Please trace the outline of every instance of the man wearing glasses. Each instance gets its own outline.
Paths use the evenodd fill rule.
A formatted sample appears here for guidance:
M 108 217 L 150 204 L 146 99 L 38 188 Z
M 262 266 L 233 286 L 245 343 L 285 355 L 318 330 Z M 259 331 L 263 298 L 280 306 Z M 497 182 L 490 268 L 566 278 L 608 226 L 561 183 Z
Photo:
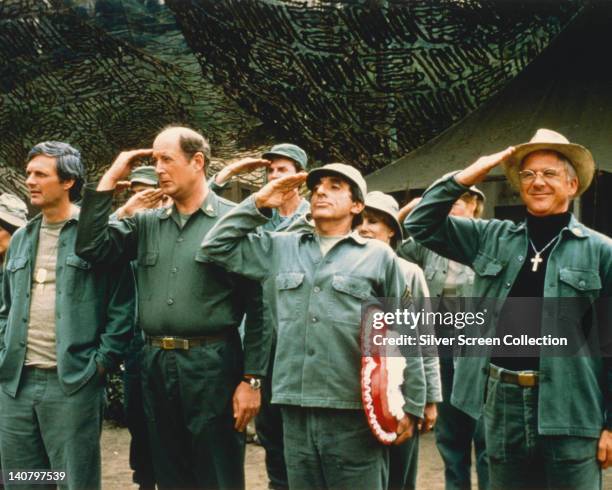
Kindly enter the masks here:
M 492 298 L 556 298 L 555 309 L 538 310 L 537 314 L 511 323 L 501 315 L 496 325 L 496 337 L 527 326 L 541 336 L 556 331 L 571 335 L 581 331 L 604 333 L 601 345 L 609 335 L 609 315 L 609 299 L 612 289 L 612 241 L 578 222 L 569 210 L 571 200 L 583 193 L 590 185 L 594 172 L 594 158 L 586 148 L 569 142 L 562 134 L 540 128 L 530 142 L 481 158 L 463 170 L 439 180 L 426 191 L 422 200 L 404 223 L 406 229 L 415 240 L 439 254 L 472 267 L 476 273 L 473 296 Z M 510 356 L 495 347 L 489 355 L 458 358 L 451 403 L 475 418 L 483 411 L 492 488 L 601 488 L 601 471 L 612 464 L 612 374 L 604 357 L 598 352 L 588 355 L 559 357 L 551 354 L 550 348 L 540 347 L 528 356 Z M 450 218 L 447 214 L 455 200 L 471 186 L 483 180 L 492 169 L 501 164 L 527 209 L 527 220 L 518 224 L 509 221 Z M 588 306 L 598 302 L 605 307 L 592 317 L 574 317 L 576 301 Z

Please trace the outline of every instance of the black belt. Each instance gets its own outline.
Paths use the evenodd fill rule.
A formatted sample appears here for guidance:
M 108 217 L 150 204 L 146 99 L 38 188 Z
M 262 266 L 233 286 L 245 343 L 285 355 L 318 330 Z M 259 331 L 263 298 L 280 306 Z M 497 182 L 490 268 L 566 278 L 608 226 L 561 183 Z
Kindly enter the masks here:
M 539 385 L 539 373 L 536 371 L 510 371 L 496 366 L 492 364 L 490 364 L 489 374 L 492 378 L 501 380 L 503 382 L 517 385 L 523 387 L 533 387 Z
M 165 350 L 188 350 L 191 348 L 215 342 L 226 340 L 227 336 L 226 330 L 218 333 L 205 336 L 186 337 L 166 336 L 146 336 L 145 340 L 147 344 L 155 347 L 159 347 Z

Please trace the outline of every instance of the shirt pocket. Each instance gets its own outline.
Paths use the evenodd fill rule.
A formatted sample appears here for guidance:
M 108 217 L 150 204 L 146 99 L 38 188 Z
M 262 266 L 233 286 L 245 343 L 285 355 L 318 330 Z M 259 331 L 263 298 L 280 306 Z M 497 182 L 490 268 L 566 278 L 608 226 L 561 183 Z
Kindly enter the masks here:
M 496 278 L 500 274 L 504 267 L 504 263 L 493 257 L 487 254 L 479 251 L 473 263 L 473 269 L 476 274 L 482 278 Z
M 86 299 L 87 295 L 87 282 L 92 267 L 90 263 L 75 255 L 68 255 L 65 262 L 66 266 L 65 274 L 67 275 L 66 280 L 61 282 L 67 285 L 66 292 L 69 297 L 78 296 L 79 298 Z M 57 283 L 61 276 L 57 275 L 56 278 L 56 290 L 61 292 L 61 285 Z
M 14 257 L 9 260 L 6 265 L 6 272 L 8 277 L 13 303 L 17 302 L 25 293 L 29 294 L 29 289 L 28 277 L 27 277 L 29 269 L 27 266 L 29 257 L 21 256 L 19 257 Z M 0 289 L 2 286 L 0 283 Z
M 596 270 L 589 269 L 569 268 L 561 268 L 559 271 L 559 292 L 558 296 L 559 306 L 559 316 L 564 319 L 564 325 L 573 324 L 576 326 L 581 325 L 586 328 L 588 326 L 583 322 L 588 322 L 591 317 L 589 311 L 591 307 L 599 296 L 602 288 L 601 278 Z
M 276 276 L 275 281 L 277 293 L 277 302 L 279 323 L 283 320 L 291 319 L 294 321 L 304 313 L 304 301 L 302 287 L 304 281 L 305 273 L 301 272 L 279 272 Z
M 9 273 L 15 273 L 20 270 L 25 268 L 28 262 L 27 257 L 14 257 L 7 262 L 6 269 Z
M 139 254 L 137 260 L 137 286 L 138 284 L 137 295 L 140 300 L 151 300 L 153 293 L 153 286 L 155 283 L 155 278 L 153 277 L 154 269 L 158 262 L 159 258 L 159 251 L 144 251 Z
M 362 303 L 373 297 L 370 282 L 364 279 L 346 275 L 335 274 L 332 278 L 332 285 L 333 293 L 329 299 L 329 313 L 331 318 L 341 322 L 348 322 L 354 324 L 360 325 L 361 321 L 361 311 Z

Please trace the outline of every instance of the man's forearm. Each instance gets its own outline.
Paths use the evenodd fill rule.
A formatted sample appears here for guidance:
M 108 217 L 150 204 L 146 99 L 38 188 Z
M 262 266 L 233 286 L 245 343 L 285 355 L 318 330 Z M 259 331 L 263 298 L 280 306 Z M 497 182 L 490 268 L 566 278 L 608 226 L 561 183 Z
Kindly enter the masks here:
M 246 306 L 246 320 L 245 325 L 244 348 L 245 365 L 244 370 L 245 374 L 261 377 L 266 375 L 270 355 L 272 336 L 272 327 L 270 322 L 264 322 L 264 309 L 261 283 L 254 281 L 244 280 L 244 286 L 239 289 L 247 295 Z
M 109 224 L 109 217 L 112 206 L 112 192 L 104 192 L 93 190 L 91 186 L 85 186 L 81 212 L 79 217 L 76 243 L 75 247 L 77 255 L 88 261 L 96 263 L 105 262 L 116 262 L 122 260 L 125 249 L 125 236 L 119 233 L 112 239 Z M 120 223 L 122 227 L 126 227 L 129 218 L 115 222 Z

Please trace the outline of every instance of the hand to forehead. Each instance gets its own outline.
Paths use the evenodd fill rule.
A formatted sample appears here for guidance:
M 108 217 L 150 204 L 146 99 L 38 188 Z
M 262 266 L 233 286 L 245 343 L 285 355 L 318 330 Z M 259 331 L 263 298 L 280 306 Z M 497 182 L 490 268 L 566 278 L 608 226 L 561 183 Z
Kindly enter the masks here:
M 272 181 L 267 184 L 255 194 L 255 200 L 257 208 L 275 208 L 280 206 L 281 204 L 294 195 L 295 190 L 306 181 L 307 172 L 300 172 L 300 173 L 279 178 Z

